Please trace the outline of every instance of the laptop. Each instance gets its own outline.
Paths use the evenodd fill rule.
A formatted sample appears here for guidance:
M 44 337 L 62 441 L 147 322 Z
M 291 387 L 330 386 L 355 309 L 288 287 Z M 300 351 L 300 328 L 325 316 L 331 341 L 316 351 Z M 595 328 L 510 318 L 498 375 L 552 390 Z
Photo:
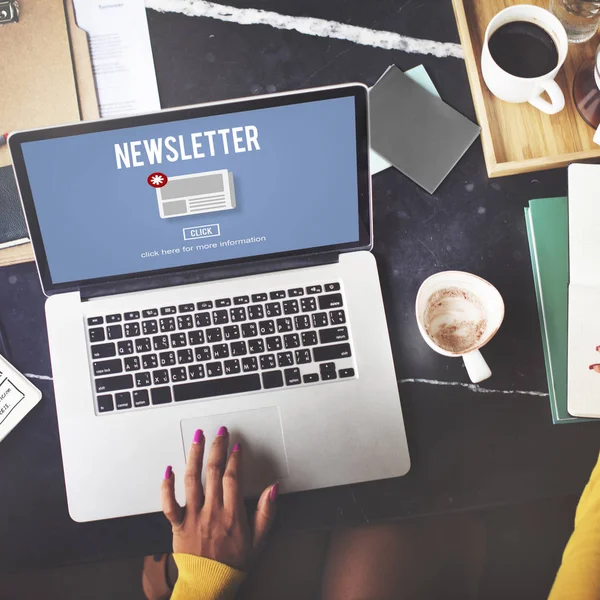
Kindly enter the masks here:
M 245 449 L 244 493 L 252 497 L 277 479 L 283 493 L 400 476 L 409 470 L 409 457 L 377 268 L 372 248 L 367 88 L 353 84 L 186 107 L 131 117 L 74 124 L 11 134 L 9 145 L 46 302 L 46 315 L 69 513 L 75 521 L 84 522 L 160 511 L 159 487 L 166 465 L 174 466 L 178 501 L 184 502 L 183 473 L 194 430 L 201 428 L 209 441 L 223 424 Z

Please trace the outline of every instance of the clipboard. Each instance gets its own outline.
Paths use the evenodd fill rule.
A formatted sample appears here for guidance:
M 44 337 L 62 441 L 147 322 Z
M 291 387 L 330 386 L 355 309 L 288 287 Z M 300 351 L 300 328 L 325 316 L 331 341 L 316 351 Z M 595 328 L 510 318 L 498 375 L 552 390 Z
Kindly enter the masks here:
M 0 27 L 0 81 L 4 81 L 0 102 L 0 133 L 100 118 L 87 33 L 77 26 L 73 0 L 20 0 L 20 21 Z M 0 266 L 34 260 L 32 247 L 30 243 L 0 250 Z M 5 145 L 0 148 L 0 166 L 10 165 L 9 148 Z

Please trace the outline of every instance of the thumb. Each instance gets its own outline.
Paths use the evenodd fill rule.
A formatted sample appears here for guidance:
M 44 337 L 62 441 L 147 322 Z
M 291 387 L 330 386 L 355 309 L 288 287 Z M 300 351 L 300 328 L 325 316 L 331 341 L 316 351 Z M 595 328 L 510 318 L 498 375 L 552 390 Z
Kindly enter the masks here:
M 253 536 L 253 553 L 255 557 L 263 547 L 275 517 L 276 511 L 276 501 L 279 490 L 279 482 L 276 483 L 266 488 L 263 492 L 259 499 L 256 512 L 254 517 Z

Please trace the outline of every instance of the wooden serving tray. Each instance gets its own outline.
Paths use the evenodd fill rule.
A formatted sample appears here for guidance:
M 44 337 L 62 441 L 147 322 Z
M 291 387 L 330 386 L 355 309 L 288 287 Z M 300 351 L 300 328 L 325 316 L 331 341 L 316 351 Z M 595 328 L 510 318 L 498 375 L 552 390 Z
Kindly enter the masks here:
M 480 69 L 481 51 L 486 28 L 493 16 L 506 7 L 516 4 L 532 4 L 547 8 L 549 0 L 452 0 L 461 42 L 464 50 L 468 76 L 478 120 L 481 127 L 481 136 L 488 176 L 495 177 L 560 167 L 575 161 L 600 157 L 600 147 L 592 142 L 594 131 L 579 115 L 572 98 L 572 86 L 575 73 L 584 61 L 594 57 L 599 41 L 597 35 L 584 44 L 570 44 L 567 58 L 556 79 L 565 96 L 566 107 L 556 115 L 547 115 L 528 104 L 512 104 L 501 101 L 490 93 L 483 80 Z

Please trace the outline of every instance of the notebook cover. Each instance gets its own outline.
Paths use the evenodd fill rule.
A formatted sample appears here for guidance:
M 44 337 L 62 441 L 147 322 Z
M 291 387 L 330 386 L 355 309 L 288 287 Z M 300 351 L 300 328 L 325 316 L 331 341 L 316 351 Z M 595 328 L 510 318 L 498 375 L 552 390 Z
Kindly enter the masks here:
M 27 229 L 20 201 L 12 168 L 9 166 L 4 167 L 0 167 L 0 248 L 6 247 L 17 241 L 22 240 L 27 241 L 28 235 Z

